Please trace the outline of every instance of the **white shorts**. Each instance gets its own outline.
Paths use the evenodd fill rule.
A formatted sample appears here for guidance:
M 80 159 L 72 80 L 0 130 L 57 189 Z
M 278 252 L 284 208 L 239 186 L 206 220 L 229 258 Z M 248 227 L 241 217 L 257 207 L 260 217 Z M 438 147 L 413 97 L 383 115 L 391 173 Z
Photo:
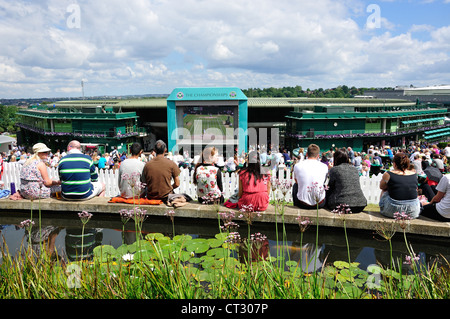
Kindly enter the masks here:
M 102 192 L 104 189 L 104 184 L 100 182 L 91 182 L 92 186 L 93 186 L 93 190 L 92 194 L 88 197 L 84 198 L 76 199 L 71 198 L 69 199 L 63 197 L 64 199 L 72 201 L 81 201 L 88 200 L 96 196 L 99 196 Z

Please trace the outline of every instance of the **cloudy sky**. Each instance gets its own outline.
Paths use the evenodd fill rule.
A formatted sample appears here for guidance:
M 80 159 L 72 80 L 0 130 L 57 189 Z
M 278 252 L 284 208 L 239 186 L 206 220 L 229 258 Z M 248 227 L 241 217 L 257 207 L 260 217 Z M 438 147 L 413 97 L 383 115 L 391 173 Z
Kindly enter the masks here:
M 170 93 L 175 87 L 210 86 L 235 86 L 245 89 L 252 87 L 276 87 L 301 85 L 304 89 L 330 88 L 342 85 L 361 87 L 381 87 L 413 84 L 417 86 L 450 84 L 450 0 L 395 0 L 387 1 L 353 0 L 238 0 L 94 0 L 0 0 L 0 98 L 67 97 L 78 97 L 82 95 L 81 84 L 83 80 L 85 96 Z

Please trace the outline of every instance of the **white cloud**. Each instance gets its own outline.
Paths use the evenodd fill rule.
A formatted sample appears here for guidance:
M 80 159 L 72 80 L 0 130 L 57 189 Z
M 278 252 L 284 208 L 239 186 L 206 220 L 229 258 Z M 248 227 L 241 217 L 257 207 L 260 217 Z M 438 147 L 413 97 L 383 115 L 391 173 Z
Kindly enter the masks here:
M 226 1 L 220 0 L 149 1 L 137 0 L 125 2 L 117 0 L 78 1 L 79 17 L 66 10 L 75 3 L 71 0 L 8 1 L 0 0 L 0 40 L 8 45 L 0 46 L 0 96 L 51 96 L 65 93 L 79 95 L 81 78 L 88 79 L 85 94 L 169 93 L 172 88 L 181 85 L 205 86 L 236 85 L 242 88 L 291 85 L 300 85 L 304 87 L 330 87 L 342 84 L 368 86 L 381 82 L 388 83 L 384 86 L 421 80 L 440 83 L 449 78 L 450 26 L 435 27 L 432 20 L 426 24 L 411 23 L 408 31 L 401 33 L 397 28 L 398 22 L 391 17 L 387 21 L 384 6 L 380 28 L 368 30 L 363 20 L 368 17 L 367 4 L 359 0 L 334 1 L 330 0 L 303 1 L 277 0 Z M 70 24 L 69 18 L 79 19 L 79 28 Z M 419 33 L 429 35 L 425 40 L 416 37 Z

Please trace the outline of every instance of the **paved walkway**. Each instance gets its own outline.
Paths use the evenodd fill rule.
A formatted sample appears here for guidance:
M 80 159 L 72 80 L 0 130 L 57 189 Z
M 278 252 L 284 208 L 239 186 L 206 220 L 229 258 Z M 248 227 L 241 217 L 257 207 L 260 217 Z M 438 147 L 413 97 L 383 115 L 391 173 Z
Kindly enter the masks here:
M 40 205 L 41 211 L 52 212 L 76 212 L 87 211 L 94 214 L 118 214 L 121 209 L 131 209 L 134 205 L 117 203 L 108 203 L 109 198 L 101 197 L 97 197 L 90 200 L 81 202 L 60 200 L 51 198 L 38 201 L 22 200 L 15 201 L 8 199 L 0 199 L 0 214 L 10 214 L 15 211 L 30 211 L 33 207 L 33 211 L 38 210 Z M 441 237 L 450 237 L 450 223 L 434 221 L 424 217 L 409 221 L 405 232 L 423 235 L 427 235 Z M 383 217 L 379 212 L 367 212 L 365 211 L 358 214 L 345 215 L 346 228 L 350 228 L 366 230 L 374 230 L 384 223 L 396 223 L 391 219 Z M 186 218 L 209 219 L 213 219 L 217 220 L 218 216 L 213 206 L 202 205 L 197 202 L 191 202 L 184 206 L 176 209 L 175 208 L 176 216 Z M 295 208 L 291 206 L 285 206 L 284 222 L 288 224 L 297 224 L 296 216 L 308 217 L 314 225 L 318 214 L 316 210 L 306 210 Z M 320 226 L 338 227 L 342 228 L 344 223 L 342 217 L 337 216 L 329 211 L 321 208 L 318 213 Z M 255 217 L 254 221 L 271 223 L 277 219 L 280 223 L 282 220 L 279 212 L 276 215 L 274 206 L 269 206 L 268 210 L 259 217 Z M 164 204 L 159 205 L 144 205 L 140 207 L 147 209 L 147 214 L 152 215 L 164 216 L 165 212 L 172 209 Z M 228 208 L 221 206 L 220 211 L 228 211 Z

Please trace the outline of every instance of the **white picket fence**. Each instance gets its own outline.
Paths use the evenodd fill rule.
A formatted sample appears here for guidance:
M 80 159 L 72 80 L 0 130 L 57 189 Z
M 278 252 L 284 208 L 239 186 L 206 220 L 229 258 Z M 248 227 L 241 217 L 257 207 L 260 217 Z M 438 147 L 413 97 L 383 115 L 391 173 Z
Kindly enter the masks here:
M 360 179 L 361 188 L 368 202 L 369 203 L 378 204 L 380 194 L 379 183 L 381 179 L 381 174 L 371 177 L 361 176 Z M 105 197 L 113 197 L 119 195 L 118 180 L 118 170 L 100 170 L 98 173 L 100 182 L 104 183 L 106 188 L 105 193 Z M 1 181 L 4 182 L 4 189 L 10 190 L 11 183 L 15 183 L 16 190 L 20 187 L 20 170 L 23 165 L 16 163 L 4 163 L 4 172 Z M 180 180 L 180 185 L 174 192 L 186 194 L 197 200 L 197 190 L 196 186 L 193 182 L 193 176 L 188 169 L 181 169 Z M 224 197 L 228 198 L 236 192 L 238 188 L 238 177 L 236 173 L 222 173 Z M 291 175 L 289 170 L 285 171 L 282 165 L 279 169 L 278 180 L 288 179 L 292 179 Z M 53 179 L 59 179 L 56 168 L 48 168 L 49 174 Z M 292 201 L 292 190 L 286 194 L 285 200 Z M 278 195 L 282 194 L 279 191 Z

